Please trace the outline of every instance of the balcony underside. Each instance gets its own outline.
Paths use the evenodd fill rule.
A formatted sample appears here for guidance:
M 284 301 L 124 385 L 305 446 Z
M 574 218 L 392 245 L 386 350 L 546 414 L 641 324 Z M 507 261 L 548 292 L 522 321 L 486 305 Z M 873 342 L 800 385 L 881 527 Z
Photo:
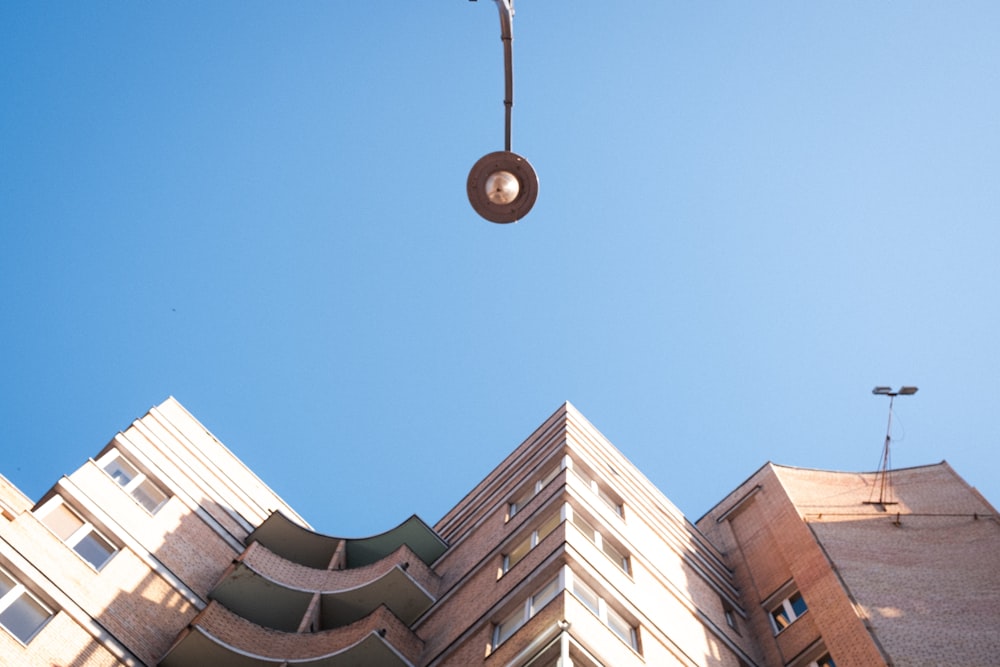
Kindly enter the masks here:
M 301 633 L 282 632 L 255 624 L 213 601 L 198 615 L 160 663 L 160 667 L 190 667 L 200 665 L 215 667 L 276 667 L 284 664 L 313 667 L 347 667 L 352 666 L 391 667 L 412 666 L 423 647 L 423 642 L 390 611 L 384 605 L 351 625 L 328 631 Z
M 396 527 L 382 534 L 360 539 L 346 539 L 324 535 L 307 529 L 293 522 L 279 512 L 273 512 L 247 539 L 247 543 L 258 541 L 272 551 L 291 561 L 317 569 L 325 569 L 329 566 L 338 547 L 344 542 L 346 549 L 346 567 L 351 568 L 360 567 L 378 562 L 405 544 L 428 566 L 442 555 L 447 548 L 447 544 L 418 517 L 414 515 Z
M 315 593 L 320 593 L 319 630 L 331 629 L 350 624 L 366 616 L 383 604 L 408 626 L 432 605 L 434 599 L 399 566 L 394 566 L 373 580 L 349 589 L 337 590 L 306 590 L 278 582 L 252 569 L 244 562 L 239 562 L 212 592 L 211 597 L 242 617 L 259 625 L 288 632 L 297 631 Z M 334 579 L 345 572 L 324 572 Z

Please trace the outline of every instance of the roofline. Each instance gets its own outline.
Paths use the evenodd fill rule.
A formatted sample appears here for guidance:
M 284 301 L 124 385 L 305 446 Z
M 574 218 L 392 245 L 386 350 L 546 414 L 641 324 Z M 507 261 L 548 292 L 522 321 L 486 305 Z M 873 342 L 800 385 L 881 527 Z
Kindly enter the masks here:
M 834 470 L 819 468 L 815 468 L 800 466 L 795 466 L 775 463 L 769 461 L 768 464 L 775 467 L 788 469 L 841 474 L 878 474 L 881 470 L 867 471 Z M 923 464 L 899 468 L 890 468 L 890 472 L 897 472 L 924 468 L 928 468 L 945 465 L 951 467 L 944 459 L 939 462 L 928 464 Z
M 837 474 L 868 475 L 877 474 L 881 471 L 857 471 L 835 470 L 781 464 L 768 460 L 738 484 L 733 487 L 729 492 L 694 521 L 695 526 L 715 510 L 722 505 L 740 489 L 748 483 L 767 467 L 816 472 L 832 473 Z M 948 462 L 943 459 L 939 463 L 925 464 L 891 469 L 892 472 L 896 472 L 944 466 L 955 472 Z

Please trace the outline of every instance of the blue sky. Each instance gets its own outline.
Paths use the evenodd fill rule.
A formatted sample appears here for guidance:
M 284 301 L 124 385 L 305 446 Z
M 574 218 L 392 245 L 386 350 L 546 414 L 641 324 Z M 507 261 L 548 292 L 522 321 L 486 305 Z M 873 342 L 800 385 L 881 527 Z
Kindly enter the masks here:
M 889 405 L 872 386 L 918 384 L 919 394 L 896 401 L 894 466 L 948 461 L 995 504 L 1000 502 L 998 307 L 1000 280 L 1000 5 L 994 2 L 629 3 L 518 0 L 514 31 L 515 95 L 513 149 L 530 159 L 541 179 L 536 208 L 515 226 L 479 220 L 465 198 L 465 177 L 480 155 L 503 148 L 503 61 L 495 3 L 456 0 L 418 3 L 221 2 L 113 3 L 32 2 L 0 4 L 0 368 L 1 472 L 35 499 L 153 405 L 172 394 L 320 530 L 345 537 L 382 532 L 415 512 L 432 524 L 566 399 L 572 402 L 693 520 L 764 463 L 867 471 L 878 467 Z

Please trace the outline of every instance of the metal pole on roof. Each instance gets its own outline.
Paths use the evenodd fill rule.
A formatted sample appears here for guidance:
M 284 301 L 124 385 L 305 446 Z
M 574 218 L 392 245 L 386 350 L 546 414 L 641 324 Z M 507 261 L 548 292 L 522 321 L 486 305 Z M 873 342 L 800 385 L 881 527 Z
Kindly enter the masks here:
M 897 504 L 892 498 L 891 471 L 891 463 L 890 454 L 892 419 L 893 415 L 893 405 L 895 397 L 901 395 L 914 395 L 919 389 L 914 386 L 902 386 L 898 391 L 886 386 L 877 386 L 871 391 L 875 395 L 884 395 L 890 397 L 888 420 L 880 467 L 876 477 L 875 486 L 872 491 L 872 496 L 876 486 L 879 491 L 879 496 L 877 501 L 870 500 L 866 503 L 881 506 L 884 511 L 884 505 Z

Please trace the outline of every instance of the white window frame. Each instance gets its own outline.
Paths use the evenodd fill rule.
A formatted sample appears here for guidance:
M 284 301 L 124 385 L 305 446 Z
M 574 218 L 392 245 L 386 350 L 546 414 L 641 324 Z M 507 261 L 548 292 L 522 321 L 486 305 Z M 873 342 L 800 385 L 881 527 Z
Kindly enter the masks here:
M 565 506 L 550 515 L 543 521 L 525 538 L 517 542 L 514 547 L 508 550 L 503 556 L 500 576 L 504 575 L 519 562 L 525 558 L 537 545 L 556 529 L 566 518 Z M 527 548 L 515 559 L 511 560 L 511 555 L 526 546 Z
M 500 621 L 494 624 L 491 636 L 491 653 L 512 636 L 546 605 L 564 591 L 568 591 L 601 620 L 606 627 L 636 653 L 641 655 L 638 632 L 638 628 L 620 613 L 609 607 L 605 599 L 595 591 L 576 577 L 568 565 L 563 565 L 556 576 L 550 579 L 531 596 Z M 623 628 L 628 628 L 628 637 L 623 636 Z M 583 596 L 588 593 L 592 601 L 585 600 Z M 597 610 L 592 606 L 596 602 Z
M 609 606 L 605 598 L 588 585 L 573 575 L 572 571 L 567 569 L 567 590 L 600 619 L 603 624 L 616 636 L 634 651 L 640 653 L 638 637 L 638 628 L 630 622 L 620 613 Z
M 0 614 L 6 611 L 20 600 L 26 598 L 47 613 L 47 617 L 26 637 L 21 637 L 1 622 L 0 627 L 22 645 L 27 646 L 44 628 L 54 615 L 53 610 L 30 592 L 18 578 L 4 568 L 0 568 L 0 575 L 14 583 L 11 589 L 0 597 Z
M 782 599 L 779 604 L 771 606 L 768 611 L 768 616 L 775 635 L 779 634 L 790 626 L 808 610 L 808 606 L 802 596 L 800 591 L 795 590 Z M 796 597 L 801 601 L 803 608 L 801 613 L 797 613 L 792 602 Z M 787 620 L 786 625 L 779 625 L 776 615 L 781 613 Z
M 148 513 L 153 515 L 163 507 L 169 499 L 169 495 L 165 492 L 135 464 L 121 453 L 118 449 L 113 448 L 97 461 L 98 466 L 128 494 L 138 504 Z M 144 485 L 148 485 L 160 496 L 160 500 L 154 507 L 150 508 L 140 499 L 138 492 Z M 116 476 L 107 468 L 112 464 L 119 460 L 121 466 L 126 466 L 136 473 L 128 482 L 123 484 L 121 479 Z
M 108 538 L 89 521 L 72 508 L 60 495 L 55 495 L 37 511 L 36 515 L 41 522 L 53 535 L 67 546 L 82 560 L 95 570 L 100 571 L 107 565 L 120 550 L 116 544 Z M 63 507 L 83 523 L 69 536 L 63 539 L 50 528 L 46 520 L 51 513 L 56 510 L 59 506 Z M 104 560 L 99 563 L 92 562 L 80 553 L 77 548 L 86 538 L 92 534 L 112 548 Z
M 570 508 L 571 515 L 570 520 L 593 544 L 608 557 L 627 575 L 632 576 L 630 556 L 622 549 L 609 540 L 586 519 L 578 512 Z
M 491 651 L 495 650 L 504 642 L 511 637 L 565 588 L 564 575 L 565 567 L 556 576 L 549 580 L 519 606 L 501 620 L 494 624 L 491 639 Z
M 722 599 L 722 605 L 723 613 L 727 626 L 733 630 L 737 634 L 741 634 L 741 633 L 737 619 L 737 613 L 732 605 L 724 599 Z
M 615 515 L 624 521 L 624 505 L 617 495 L 606 486 L 598 481 L 595 476 L 585 471 L 572 467 L 571 469 L 578 479 L 612 511 Z
M 528 488 L 524 490 L 514 499 L 508 502 L 508 506 L 507 521 L 511 519 L 522 509 L 550 482 L 565 468 L 565 461 L 556 464 L 542 476 L 531 484 Z

